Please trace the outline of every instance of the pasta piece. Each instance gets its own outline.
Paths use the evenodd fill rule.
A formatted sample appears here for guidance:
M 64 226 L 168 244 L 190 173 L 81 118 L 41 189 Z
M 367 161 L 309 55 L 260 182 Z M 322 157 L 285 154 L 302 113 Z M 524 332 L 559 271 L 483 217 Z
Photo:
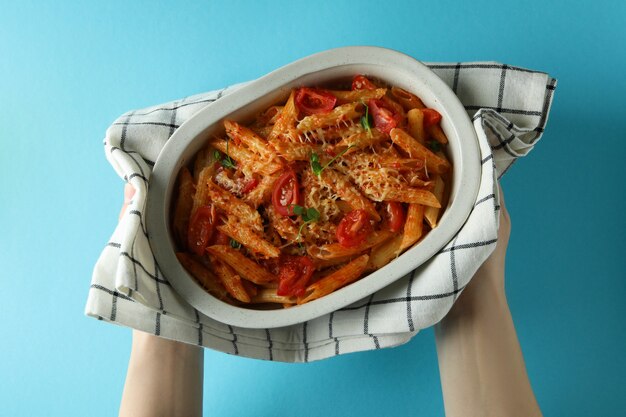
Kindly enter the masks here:
M 211 179 L 213 172 L 212 166 L 208 166 L 203 169 L 199 175 L 198 181 L 197 181 L 195 193 L 193 197 L 193 202 L 192 209 L 190 213 L 190 218 L 193 218 L 198 208 L 208 205 L 210 201 L 209 200 L 207 184 L 212 181 Z
M 209 144 L 231 158 L 236 161 L 237 165 L 241 167 L 242 172 L 248 177 L 252 177 L 256 173 L 267 175 L 270 175 L 278 171 L 282 168 L 282 164 L 268 160 L 261 160 L 260 157 L 250 150 L 241 145 L 238 145 L 230 141 L 227 146 L 227 141 L 223 139 L 214 139 Z
M 431 207 L 427 207 L 424 212 L 424 216 L 427 222 L 431 228 L 436 228 L 440 211 L 440 208 Z M 440 202 L 443 201 L 444 186 L 444 182 L 440 175 L 435 175 L 434 180 L 435 185 L 434 188 L 433 193 Z
M 313 259 L 313 262 L 317 270 L 321 270 L 343 264 L 346 264 L 354 257 L 350 256 L 344 256 L 346 257 L 341 257 L 330 259 Z
M 345 247 L 338 243 L 327 244 L 320 246 L 313 246 L 309 248 L 308 253 L 312 257 L 323 260 L 328 260 L 353 256 L 361 253 L 366 250 L 383 242 L 391 237 L 393 233 L 389 230 L 373 231 L 363 243 L 354 247 Z
M 278 106 L 277 105 L 268 107 L 265 111 L 260 112 L 252 126 L 253 128 L 266 127 L 273 127 L 281 113 L 283 109 L 283 106 Z
M 422 236 L 423 230 L 424 206 L 420 204 L 410 204 L 408 210 L 400 247 L 400 252 L 415 244 Z
M 363 107 L 359 102 L 353 102 L 335 107 L 331 112 L 310 115 L 305 117 L 298 123 L 297 128 L 299 132 L 304 132 L 313 131 L 317 129 L 325 128 L 333 126 L 337 126 L 342 122 L 355 119 L 362 116 L 363 110 L 357 107 Z
M 441 158 L 435 154 L 426 147 L 421 144 L 414 138 L 405 131 L 399 128 L 395 128 L 391 130 L 390 135 L 394 143 L 406 152 L 410 157 L 424 159 L 429 173 L 434 173 L 441 174 L 446 172 L 450 169 L 450 165 L 448 161 Z
M 179 251 L 176 255 L 179 261 L 186 270 L 211 294 L 217 298 L 224 301 L 228 301 L 230 297 L 228 293 L 220 281 L 212 272 L 199 262 L 194 259 L 191 255 Z
M 289 242 L 296 242 L 298 235 L 298 227 L 293 220 L 288 217 L 277 214 L 273 206 L 269 206 L 267 210 L 268 217 L 269 217 L 271 226 L 281 237 Z
M 270 200 L 272 191 L 272 187 L 279 176 L 278 173 L 276 173 L 268 176 L 264 176 L 256 187 L 247 193 L 243 196 L 243 200 L 248 203 L 252 206 L 256 208 L 262 204 L 266 203 Z
M 373 248 L 369 260 L 367 268 L 369 270 L 373 270 L 380 269 L 398 256 L 401 252 L 401 244 L 403 239 L 403 235 L 397 235 Z
M 400 121 L 399 122 L 398 127 L 404 128 L 406 124 L 406 113 L 402 105 L 401 105 L 389 95 L 385 95 L 382 99 L 387 106 L 393 110 L 394 114 L 398 115 Z
M 420 159 L 410 159 L 388 155 L 382 155 L 375 157 L 376 165 L 385 168 L 392 168 L 398 170 L 422 170 L 424 167 L 424 161 Z
M 367 201 L 395 201 L 409 203 L 418 203 L 438 207 L 439 203 L 432 193 L 425 189 L 414 188 L 407 184 L 407 179 L 399 173 L 400 169 L 411 167 L 411 160 L 400 158 L 395 159 L 387 156 L 363 155 L 355 155 L 346 158 L 347 165 L 338 167 L 349 176 L 367 198 Z M 416 177 L 415 169 L 422 166 L 422 162 L 416 163 L 415 167 L 407 173 Z M 396 167 L 387 169 L 386 164 Z
M 294 297 L 277 295 L 277 288 L 264 288 L 259 291 L 253 298 L 252 296 L 251 302 L 255 304 L 264 303 L 268 303 L 287 304 L 291 305 L 296 303 L 296 298 Z
M 296 121 L 298 113 L 295 104 L 295 90 L 292 90 L 287 101 L 276 119 L 276 121 L 272 130 L 268 136 L 268 141 L 273 141 L 282 136 L 293 139 L 297 134 L 294 135 Z
M 391 95 L 397 102 L 401 104 L 404 109 L 408 111 L 412 109 L 420 109 L 425 108 L 425 106 L 419 97 L 401 88 L 397 87 L 391 87 Z
M 178 190 L 177 196 L 175 202 L 172 221 L 172 227 L 175 238 L 178 243 L 179 247 L 186 247 L 187 238 L 186 237 L 189 225 L 190 216 L 193 206 L 193 200 L 195 189 L 192 176 L 189 170 L 184 166 L 179 173 L 177 180 L 178 184 L 177 190 Z
M 304 297 L 298 299 L 297 303 L 302 304 L 317 299 L 335 291 L 336 290 L 357 280 L 365 270 L 367 266 L 369 257 L 366 253 L 349 263 L 345 266 L 307 287 Z
M 225 245 L 214 245 L 207 248 L 207 252 L 227 264 L 238 273 L 241 277 L 250 281 L 256 284 L 262 284 L 275 281 L 276 277 L 252 260 L 247 257 L 240 251 Z
M 259 287 L 255 284 L 247 280 L 242 280 L 241 282 L 246 292 L 251 298 L 257 295 L 259 291 Z
M 198 182 L 202 170 L 206 168 L 211 166 L 216 161 L 212 154 L 213 152 L 210 146 L 204 146 L 198 153 L 194 162 L 193 172 L 193 176 L 194 182 Z
M 236 218 L 230 218 L 223 224 L 216 228 L 231 238 L 239 242 L 249 250 L 258 255 L 268 258 L 276 258 L 280 256 L 280 249 L 276 247 L 264 239 L 263 237 L 256 233 L 247 226 L 241 223 Z
M 345 104 L 355 102 L 366 102 L 371 99 L 380 99 L 387 93 L 387 89 L 383 88 L 377 88 L 373 90 L 362 89 L 358 90 L 329 90 L 329 92 L 337 98 L 337 105 Z
M 260 137 L 267 140 L 267 139 L 271 132 L 273 128 L 273 125 L 266 125 L 268 126 L 252 127 L 251 126 L 251 130 L 252 130 Z
M 358 119 L 350 120 L 346 120 L 336 125 L 324 128 L 320 128 L 310 131 L 299 132 L 299 138 L 300 142 L 308 143 L 314 146 L 321 144 L 325 145 L 329 143 L 339 141 L 345 138 L 356 134 L 365 132 L 359 120 Z
M 225 120 L 224 125 L 226 130 L 226 134 L 232 139 L 234 143 L 242 143 L 249 149 L 259 156 L 262 160 L 267 161 L 273 160 L 275 156 L 273 152 L 267 147 L 266 141 L 259 137 L 251 130 L 233 121 Z
M 368 213 L 374 220 L 379 221 L 381 219 L 373 203 L 368 199 L 351 183 L 347 177 L 329 167 L 322 171 L 321 178 L 325 185 L 332 189 L 338 196 L 348 203 L 355 209 L 362 209 L 368 212 Z
M 448 142 L 447 136 L 446 136 L 441 127 L 439 124 L 434 124 L 429 127 L 428 130 L 429 135 L 435 139 L 437 141 L 442 144 L 447 144 Z
M 222 262 L 214 256 L 208 255 L 214 272 L 220 279 L 227 292 L 234 298 L 242 302 L 247 303 L 251 302 L 250 297 L 243 286 L 242 281 L 240 276 L 236 274 L 234 270 L 226 264 Z
M 433 193 L 427 190 L 409 187 L 408 186 L 397 189 L 389 189 L 385 195 L 385 200 L 390 201 L 394 201 L 406 203 L 413 203 L 420 204 L 431 207 L 440 208 L 441 204 Z
M 424 145 L 426 142 L 426 138 L 427 134 L 424 128 L 424 116 L 423 112 L 419 109 L 411 109 L 407 114 L 408 122 L 408 126 L 409 132 L 420 144 Z
M 345 148 L 352 147 L 343 155 L 347 155 L 380 143 L 384 141 L 386 137 L 381 131 L 373 127 L 370 132 L 366 131 L 362 131 L 343 138 L 341 141 L 329 147 L 332 150 L 336 153 L 338 153 Z
M 312 150 L 311 146 L 305 143 L 293 142 L 286 141 L 279 138 L 277 139 L 269 140 L 270 145 L 275 151 L 278 155 L 291 162 L 294 161 L 309 161 Z
M 237 219 L 241 222 L 247 225 L 255 232 L 261 234 L 263 230 L 262 220 L 258 212 L 229 192 L 218 186 L 210 178 L 206 183 L 198 185 L 196 194 L 198 194 L 198 189 L 205 189 L 207 197 L 211 203 L 221 210 L 227 213 L 228 217 L 233 217 Z

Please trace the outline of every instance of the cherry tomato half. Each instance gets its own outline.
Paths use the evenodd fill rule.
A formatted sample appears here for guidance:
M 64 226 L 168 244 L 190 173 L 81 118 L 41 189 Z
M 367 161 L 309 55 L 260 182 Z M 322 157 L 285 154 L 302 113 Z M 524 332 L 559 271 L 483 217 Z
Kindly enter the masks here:
M 287 171 L 280 176 L 276 182 L 274 188 L 272 195 L 272 204 L 278 213 L 283 216 L 288 216 L 293 215 L 293 205 L 299 204 L 300 200 L 300 193 L 298 181 L 295 172 L 291 171 Z
M 368 235 L 372 230 L 369 214 L 364 209 L 357 209 L 346 214 L 339 223 L 336 232 L 337 239 L 341 246 L 348 247 L 354 247 L 359 245 L 365 241 Z
M 189 250 L 198 255 L 202 256 L 213 234 L 215 226 L 216 214 L 215 208 L 212 206 L 203 206 L 198 208 L 189 224 L 188 233 L 188 244 Z
M 441 114 L 437 111 L 435 109 L 427 108 L 423 108 L 422 111 L 424 115 L 424 127 L 430 127 L 428 126 L 434 125 L 440 122 L 442 118 Z
M 334 107 L 338 99 L 333 94 L 326 90 L 314 88 L 301 87 L 296 91 L 295 102 L 300 111 L 308 115 L 326 113 L 330 112 Z
M 279 276 L 279 285 L 277 291 L 277 295 L 284 296 L 302 296 L 315 269 L 313 262 L 307 256 L 289 256 L 281 263 L 278 276 Z
M 387 202 L 385 216 L 389 229 L 393 232 L 398 232 L 403 226 L 405 222 L 406 216 L 405 210 L 401 203 L 393 201 L 389 201 L 391 202 Z
M 398 125 L 402 117 L 399 113 L 384 101 L 379 99 L 370 99 L 368 102 L 369 111 L 373 118 L 374 122 L 374 126 L 382 132 L 387 134 Z
M 377 86 L 373 84 L 368 78 L 363 75 L 358 74 L 354 76 L 352 83 L 352 90 L 375 90 Z

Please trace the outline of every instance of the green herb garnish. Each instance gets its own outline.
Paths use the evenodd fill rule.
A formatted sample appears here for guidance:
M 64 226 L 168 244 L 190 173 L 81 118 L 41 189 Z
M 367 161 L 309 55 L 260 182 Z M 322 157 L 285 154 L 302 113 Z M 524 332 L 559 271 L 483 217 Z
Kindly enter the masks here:
M 431 140 L 427 142 L 427 145 L 430 150 L 434 152 L 437 152 L 441 150 L 441 144 L 438 142 L 434 140 Z
M 294 214 L 299 216 L 302 218 L 303 222 L 299 229 L 298 234 L 295 241 L 300 241 L 301 234 L 304 227 L 307 224 L 318 221 L 320 217 L 320 213 L 314 208 L 310 207 L 309 209 L 299 205 L 295 204 L 290 206 L 291 210 Z
M 368 133 L 371 138 L 372 135 L 370 121 L 369 113 L 369 109 L 368 105 L 363 102 L 362 103 L 365 107 L 365 115 L 361 117 L 360 121 L 361 125 Z
M 314 174 L 319 177 L 322 171 L 327 168 L 330 164 L 347 152 L 347 151 L 355 146 L 354 144 L 349 146 L 334 157 L 327 163 L 323 167 L 320 163 L 319 156 L 314 152 L 311 154 L 310 161 L 311 168 Z
M 241 243 L 231 238 L 230 239 L 230 246 L 235 249 L 240 249 L 242 245 Z
M 311 208 L 306 208 L 302 206 L 295 204 L 297 205 L 291 205 L 293 213 L 299 216 L 306 222 L 311 222 L 319 220 L 320 214 L 315 208 L 309 207 Z
M 227 139 L 226 144 L 226 152 L 224 157 L 222 157 L 222 154 L 217 150 L 214 151 L 213 155 L 216 160 L 220 162 L 221 165 L 225 168 L 231 168 L 235 169 L 236 168 L 236 164 L 234 160 L 232 160 L 228 153 L 228 150 L 229 142 Z
M 319 156 L 314 152 L 313 151 L 310 158 L 310 162 L 311 168 L 314 173 L 319 176 L 323 168 L 320 163 L 319 160 Z

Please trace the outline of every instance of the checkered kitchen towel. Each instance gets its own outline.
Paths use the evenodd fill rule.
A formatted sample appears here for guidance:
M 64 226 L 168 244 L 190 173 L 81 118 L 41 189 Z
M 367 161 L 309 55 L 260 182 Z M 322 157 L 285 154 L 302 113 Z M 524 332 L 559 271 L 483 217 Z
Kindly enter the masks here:
M 250 329 L 233 327 L 216 321 L 200 313 L 179 297 L 157 267 L 146 236 L 143 214 L 148 182 L 154 162 L 165 143 L 179 126 L 196 112 L 237 88 L 236 86 L 124 114 L 108 129 L 104 143 L 106 156 L 120 177 L 134 186 L 136 194 L 97 262 L 94 270 L 86 307 L 86 315 L 176 340 L 199 345 L 232 354 L 262 359 L 290 362 L 312 361 L 346 353 L 395 346 L 406 342 L 420 330 L 436 323 L 445 315 L 477 269 L 494 248 L 497 236 L 499 202 L 497 179 L 520 157 L 529 153 L 544 131 L 556 81 L 547 74 L 492 62 L 429 64 L 429 66 L 456 92 L 472 119 L 479 139 L 482 156 L 482 179 L 474 209 L 461 231 L 429 262 L 389 286 L 367 298 L 334 312 L 298 325 L 273 329 Z

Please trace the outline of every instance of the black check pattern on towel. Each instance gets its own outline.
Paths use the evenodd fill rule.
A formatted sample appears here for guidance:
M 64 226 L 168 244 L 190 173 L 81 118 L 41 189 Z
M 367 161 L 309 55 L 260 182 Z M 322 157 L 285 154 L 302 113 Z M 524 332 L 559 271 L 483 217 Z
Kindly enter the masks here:
M 291 362 L 306 362 L 357 351 L 379 349 L 405 343 L 420 330 L 436 323 L 446 314 L 475 271 L 491 252 L 496 242 L 499 211 L 497 181 L 518 158 L 528 154 L 544 132 L 557 80 L 544 73 L 492 62 L 451 63 L 428 64 L 453 90 L 461 100 L 473 122 L 479 140 L 483 168 L 480 187 L 473 211 L 464 226 L 447 246 L 424 265 L 364 300 L 308 322 L 280 329 L 249 329 L 233 327 L 210 319 L 180 299 L 159 269 L 149 246 L 143 216 L 150 173 L 161 149 L 177 128 L 194 114 L 239 86 L 231 87 L 124 114 L 108 128 L 104 144 L 106 157 L 120 177 L 134 186 L 136 192 L 126 212 L 96 263 L 86 305 L 86 314 L 99 320 L 116 323 L 172 339 L 207 347 L 232 354 L 268 360 Z

